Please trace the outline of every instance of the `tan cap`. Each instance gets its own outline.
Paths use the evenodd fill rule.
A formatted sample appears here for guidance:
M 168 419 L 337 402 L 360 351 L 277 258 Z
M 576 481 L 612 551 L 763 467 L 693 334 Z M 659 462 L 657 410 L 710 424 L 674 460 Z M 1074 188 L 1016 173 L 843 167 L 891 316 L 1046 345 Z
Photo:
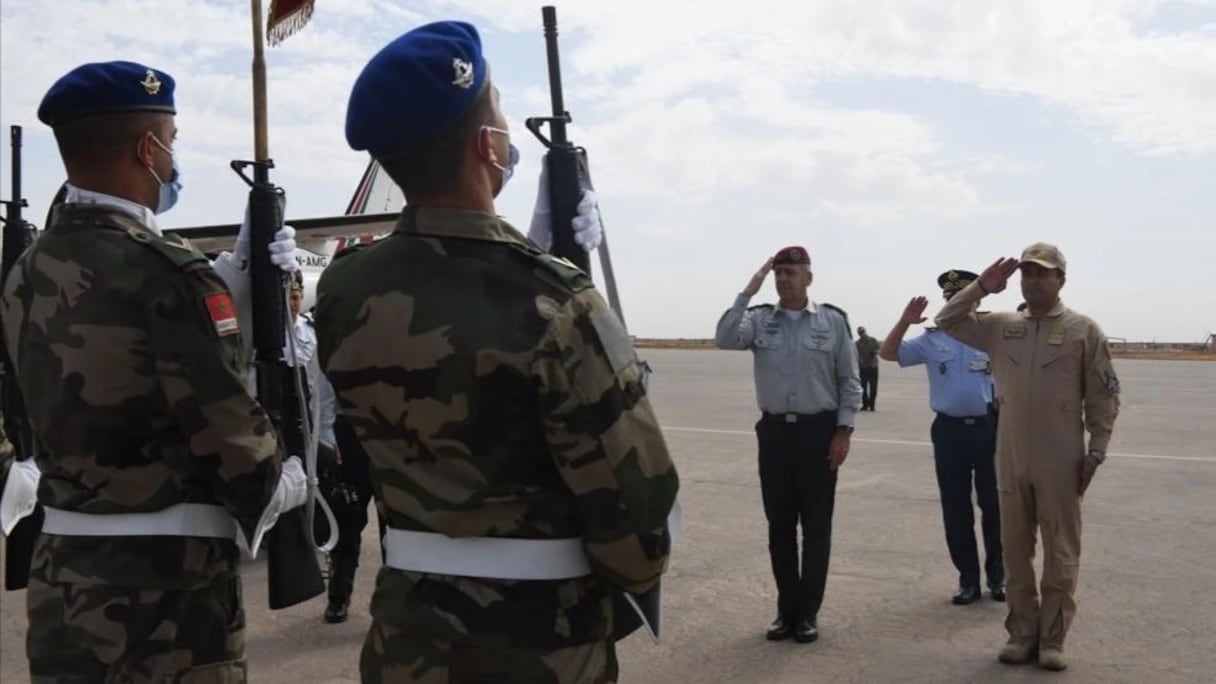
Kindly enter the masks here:
M 1057 247 L 1046 242 L 1037 242 L 1024 249 L 1020 261 L 1034 263 L 1049 269 L 1058 269 L 1062 272 L 1066 272 L 1066 260 Z

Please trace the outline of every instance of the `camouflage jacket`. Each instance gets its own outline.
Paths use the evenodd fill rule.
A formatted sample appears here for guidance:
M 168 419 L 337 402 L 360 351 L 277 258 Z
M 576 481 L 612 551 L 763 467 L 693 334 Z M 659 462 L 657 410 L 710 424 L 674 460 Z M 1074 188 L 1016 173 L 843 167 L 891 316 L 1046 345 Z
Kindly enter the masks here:
M 325 271 L 318 282 L 317 328 L 320 362 L 338 397 L 338 413 L 353 426 L 370 459 L 370 473 L 379 511 L 392 528 L 440 533 L 453 537 L 582 538 L 594 575 L 567 581 L 505 581 L 383 570 L 371 608 L 376 619 L 447 634 L 498 634 L 523 647 L 554 648 L 606 638 L 611 622 L 609 599 L 613 586 L 640 592 L 654 585 L 666 567 L 671 542 L 666 522 L 678 489 L 677 475 L 643 386 L 637 358 L 624 328 L 582 271 L 543 252 L 502 220 L 479 212 L 407 207 L 391 236 L 343 251 Z
M 48 507 L 94 514 L 153 512 L 180 502 L 222 504 L 250 535 L 279 478 L 281 450 L 269 419 L 247 390 L 239 357 L 240 335 L 228 290 L 201 253 L 177 237 L 160 237 L 120 210 L 102 205 L 67 204 L 56 207 L 47 231 L 19 258 L 4 288 L 2 307 L 8 346 L 39 447 L 39 502 Z M 36 548 L 33 572 L 47 581 L 94 582 L 153 589 L 189 588 L 237 570 L 240 555 L 232 540 L 178 537 L 78 537 L 43 535 Z

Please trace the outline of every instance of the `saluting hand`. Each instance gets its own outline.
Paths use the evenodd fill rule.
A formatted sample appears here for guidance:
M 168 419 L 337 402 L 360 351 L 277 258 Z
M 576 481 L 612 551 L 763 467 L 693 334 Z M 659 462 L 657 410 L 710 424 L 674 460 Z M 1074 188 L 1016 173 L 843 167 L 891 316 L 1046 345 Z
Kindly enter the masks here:
M 1008 279 L 1017 270 L 1020 263 L 1018 259 L 1001 257 L 983 271 L 979 279 L 980 284 L 987 293 L 994 294 L 1004 290 Z
M 919 324 L 924 322 L 928 319 L 924 316 L 924 312 L 928 304 L 928 299 L 923 296 L 918 296 L 911 299 L 905 309 L 901 317 L 901 321 L 907 325 Z
M 755 273 L 742 293 L 749 297 L 754 296 L 759 290 L 768 274 L 772 268 L 774 259 L 770 257 L 759 270 Z

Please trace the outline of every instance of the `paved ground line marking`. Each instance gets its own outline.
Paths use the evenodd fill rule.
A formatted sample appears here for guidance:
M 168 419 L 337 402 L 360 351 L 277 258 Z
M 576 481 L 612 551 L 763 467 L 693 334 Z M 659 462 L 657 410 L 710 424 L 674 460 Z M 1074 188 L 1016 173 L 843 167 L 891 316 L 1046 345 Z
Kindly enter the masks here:
M 1116 459 L 1123 458 L 1146 460 L 1155 460 L 1199 462 L 1216 464 L 1216 458 L 1210 458 L 1194 456 L 1144 454 L 1109 452 L 1108 456 Z M 673 426 L 662 426 L 663 430 L 698 433 L 731 435 L 754 436 L 754 432 L 743 430 L 736 430 Z M 852 442 L 931 447 L 933 443 L 924 441 L 872 438 L 853 437 Z

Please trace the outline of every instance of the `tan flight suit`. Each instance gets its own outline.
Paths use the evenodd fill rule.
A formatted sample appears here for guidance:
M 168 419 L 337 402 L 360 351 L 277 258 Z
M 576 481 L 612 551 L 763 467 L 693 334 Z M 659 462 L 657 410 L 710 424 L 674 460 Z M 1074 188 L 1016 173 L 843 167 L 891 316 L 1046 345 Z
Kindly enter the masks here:
M 1078 491 L 1081 464 L 1086 455 L 1085 430 L 1090 434 L 1088 449 L 1106 450 L 1117 414 L 1119 387 L 1104 333 L 1094 321 L 1058 303 L 1042 320 L 1030 318 L 1027 311 L 974 314 L 970 308 L 985 295 L 976 280 L 951 299 L 936 316 L 936 324 L 949 335 L 989 354 L 996 384 L 999 415 L 996 455 L 1008 604 L 1007 629 L 1013 642 L 1028 643 L 1038 639 L 1041 648 L 1061 648 L 1076 609 L 1074 598 L 1081 550 L 1081 515 Z M 1044 557 L 1040 608 L 1032 562 L 1036 544 L 1036 523 L 1043 537 Z

